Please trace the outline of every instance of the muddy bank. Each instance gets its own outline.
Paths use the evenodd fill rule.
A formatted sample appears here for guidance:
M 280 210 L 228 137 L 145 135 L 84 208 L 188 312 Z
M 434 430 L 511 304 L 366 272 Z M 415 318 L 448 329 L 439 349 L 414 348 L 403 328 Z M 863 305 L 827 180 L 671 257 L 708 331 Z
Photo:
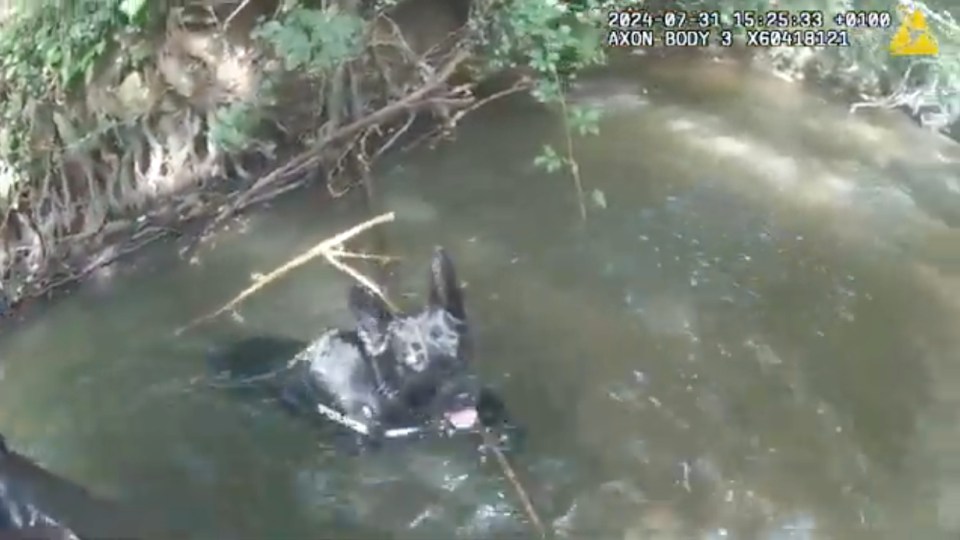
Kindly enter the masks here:
M 359 187 L 374 195 L 368 169 L 383 153 L 451 133 L 462 116 L 501 90 L 526 89 L 516 76 L 525 67 L 507 62 L 492 72 L 484 63 L 482 44 L 494 36 L 489 27 L 503 24 L 503 13 L 481 12 L 468 1 L 408 0 L 386 11 L 357 2 L 342 2 L 349 20 L 289 9 L 275 0 L 182 5 L 163 14 L 161 27 L 146 36 L 120 35 L 116 47 L 102 56 L 83 91 L 48 96 L 50 100 L 26 100 L 20 126 L 35 153 L 31 169 L 0 168 L 0 313 L 9 313 L 9 307 L 81 279 L 98 268 L 157 239 L 174 235 L 209 233 L 239 211 L 310 182 L 324 181 L 334 196 Z M 657 50 L 649 53 L 650 64 L 708 58 L 740 63 L 744 68 L 783 72 L 777 51 L 735 49 L 680 52 Z M 325 24 L 362 37 L 363 49 L 341 63 L 290 46 Z M 688 81 L 692 91 L 723 91 L 737 71 L 724 68 L 714 70 L 708 69 Z M 614 54 L 608 69 L 622 69 Z M 624 104 L 643 96 L 624 94 Z M 801 58 L 792 65 L 814 64 Z M 319 49 L 336 48 L 331 41 Z
M 8 315 L 25 300 L 46 295 L 161 237 L 209 232 L 241 210 L 313 181 L 327 182 L 331 194 L 339 195 L 364 184 L 370 164 L 385 151 L 447 132 L 476 101 L 474 78 L 464 78 L 463 68 L 474 53 L 467 46 L 465 2 L 410 0 L 388 10 L 361 13 L 359 4 L 346 14 L 296 8 L 289 10 L 274 0 L 175 7 L 163 14 L 163 29 L 134 36 L 120 33 L 113 48 L 87 74 L 90 82 L 78 92 L 52 91 L 39 97 L 8 92 L 7 98 L 26 99 L 24 113 L 4 130 L 3 137 L 19 137 L 21 161 L 3 163 L 0 185 L 0 314 Z M 351 33 L 356 50 L 330 66 L 292 63 L 291 45 L 311 23 L 327 24 Z M 7 33 L 24 30 L 7 24 Z

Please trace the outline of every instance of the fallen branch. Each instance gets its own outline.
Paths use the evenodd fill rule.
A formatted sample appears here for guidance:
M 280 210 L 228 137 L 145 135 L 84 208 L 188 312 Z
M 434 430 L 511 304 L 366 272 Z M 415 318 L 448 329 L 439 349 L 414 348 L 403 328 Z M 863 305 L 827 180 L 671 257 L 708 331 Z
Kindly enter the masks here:
M 373 158 L 375 160 L 387 152 L 409 129 L 413 124 L 416 119 L 416 114 L 410 112 L 404 125 L 397 128 L 391 136 L 374 155 Z
M 483 106 L 488 104 L 493 101 L 497 100 L 512 94 L 528 90 L 533 87 L 533 81 L 528 77 L 522 77 L 510 87 L 492 94 L 457 112 L 452 119 L 453 124 L 458 123 L 465 116 L 473 112 Z
M 365 276 L 353 268 L 341 261 L 339 257 L 347 255 L 347 252 L 338 250 L 324 253 L 324 256 L 329 263 L 338 269 L 350 276 L 369 289 L 377 293 L 385 302 L 391 311 L 395 312 L 399 311 L 396 305 L 391 302 L 378 286 Z
M 177 235 L 181 233 L 177 230 L 167 227 L 153 227 L 145 230 L 131 238 L 130 244 L 110 252 L 102 254 L 86 264 L 82 268 L 56 278 L 34 291 L 29 292 L 22 300 L 39 297 L 52 293 L 56 289 L 83 279 L 98 269 L 109 266 L 121 258 L 137 251 L 149 244 L 170 235 Z
M 460 65 L 470 57 L 469 52 L 461 50 L 439 70 L 435 77 L 426 84 L 397 101 L 334 131 L 313 146 L 261 178 L 233 203 L 226 206 L 207 228 L 208 232 L 217 227 L 236 212 L 246 207 L 261 189 L 281 179 L 315 167 L 320 164 L 322 154 L 329 144 L 356 134 L 372 126 L 386 122 L 401 112 L 410 110 L 430 104 L 429 94 L 444 85 Z
M 395 215 L 392 211 L 378 216 L 322 241 L 310 249 L 267 274 L 257 279 L 254 284 L 241 292 L 223 306 L 215 311 L 195 319 L 175 331 L 175 335 L 180 335 L 185 331 L 201 323 L 212 319 L 234 308 L 251 295 L 290 271 L 321 255 L 339 269 L 343 270 L 360 281 L 382 297 L 383 293 L 367 279 L 351 268 L 352 273 L 343 269 L 348 267 L 336 258 L 338 253 L 347 254 L 342 248 L 342 244 L 348 240 L 371 228 L 380 224 L 394 221 Z
M 388 263 L 397 261 L 400 258 L 391 256 L 370 254 L 365 253 L 351 252 L 341 250 L 337 250 L 332 252 L 337 258 L 353 258 L 378 261 L 382 263 Z
M 497 445 L 497 441 L 494 440 L 490 431 L 486 429 L 481 429 L 480 434 L 485 446 L 491 450 L 496 458 L 505 476 L 512 486 L 520 499 L 525 512 L 532 525 L 537 531 L 540 538 L 544 539 L 548 536 L 542 521 L 536 511 L 529 496 L 506 457 Z
M 243 2 L 231 12 L 231 14 L 227 17 L 222 26 L 225 29 L 229 27 L 231 23 L 238 14 L 245 8 L 249 5 L 251 0 L 243 0 Z
M 419 136 L 403 147 L 401 151 L 405 152 L 422 144 L 427 141 L 449 134 L 450 130 L 454 127 L 462 120 L 464 116 L 493 101 L 521 91 L 529 90 L 532 81 L 528 78 L 523 78 L 508 89 L 497 92 L 475 102 L 468 107 L 462 109 L 452 116 L 446 124 L 426 132 Z

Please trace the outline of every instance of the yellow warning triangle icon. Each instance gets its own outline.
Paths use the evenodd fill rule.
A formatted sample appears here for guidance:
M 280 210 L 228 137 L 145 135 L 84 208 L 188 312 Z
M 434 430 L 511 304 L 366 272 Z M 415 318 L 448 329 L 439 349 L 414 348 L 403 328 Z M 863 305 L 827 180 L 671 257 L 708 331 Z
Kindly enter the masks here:
M 930 33 L 923 13 L 918 9 L 914 9 L 904 17 L 890 44 L 890 53 L 895 56 L 914 55 L 936 55 L 939 51 L 938 43 Z

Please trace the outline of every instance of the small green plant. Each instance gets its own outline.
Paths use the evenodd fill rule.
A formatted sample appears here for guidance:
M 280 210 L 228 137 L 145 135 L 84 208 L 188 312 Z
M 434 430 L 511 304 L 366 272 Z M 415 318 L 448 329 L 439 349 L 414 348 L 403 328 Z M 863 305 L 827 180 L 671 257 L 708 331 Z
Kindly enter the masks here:
M 34 3 L 22 2 L 0 31 L 0 78 L 4 91 L 0 106 L 0 158 L 15 167 L 28 166 L 32 158 L 27 138 L 35 121 L 34 112 L 44 104 L 62 105 L 71 93 L 80 89 L 94 77 L 99 61 L 117 45 L 117 37 L 123 33 L 142 31 L 150 22 L 147 0 L 41 0 Z
M 592 107 L 570 106 L 565 96 L 565 88 L 581 69 L 604 63 L 606 58 L 601 39 L 606 12 L 613 4 L 605 0 L 580 0 L 570 3 L 562 3 L 555 0 L 536 0 L 532 1 L 514 1 L 499 11 L 495 19 L 495 29 L 488 38 L 490 45 L 490 68 L 495 70 L 523 66 L 533 69 L 536 75 L 531 94 L 539 101 L 545 104 L 558 106 L 564 119 L 565 151 L 561 154 L 548 144 L 534 160 L 534 165 L 552 173 L 564 169 L 569 170 L 574 180 L 578 198 L 581 217 L 586 219 L 586 208 L 584 191 L 573 149 L 573 133 L 582 136 L 598 133 L 602 110 Z
M 209 123 L 208 137 L 219 148 L 229 153 L 239 153 L 248 148 L 252 141 L 253 133 L 260 124 L 261 120 L 258 110 L 253 104 L 244 102 L 234 102 L 222 106 L 213 113 Z
M 227 153 L 238 154 L 248 150 L 259 142 L 256 139 L 257 131 L 264 125 L 264 120 L 268 117 L 270 108 L 277 105 L 276 80 L 268 75 L 260 83 L 254 99 L 250 101 L 236 101 L 220 105 L 209 117 L 207 137 L 214 145 Z
M 283 14 L 279 19 L 266 21 L 259 25 L 254 34 L 258 38 L 269 44 L 283 60 L 287 70 L 296 70 L 303 69 L 315 74 L 327 74 L 334 68 L 356 57 L 362 50 L 363 20 L 358 17 L 342 13 L 334 7 L 320 10 L 306 8 L 297 6 Z
M 119 11 L 124 15 L 129 23 L 141 27 L 145 27 L 147 22 L 148 12 L 148 4 L 147 0 L 121 0 L 119 7 Z
M 545 170 L 550 173 L 556 172 L 563 168 L 566 164 L 565 159 L 559 155 L 551 145 L 544 145 L 544 146 L 540 154 L 534 158 L 534 165 Z

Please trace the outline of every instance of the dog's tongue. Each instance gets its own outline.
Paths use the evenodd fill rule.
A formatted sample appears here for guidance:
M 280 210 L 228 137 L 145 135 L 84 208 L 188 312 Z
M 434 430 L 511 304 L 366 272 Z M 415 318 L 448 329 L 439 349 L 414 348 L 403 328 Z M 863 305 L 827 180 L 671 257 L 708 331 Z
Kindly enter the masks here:
M 446 416 L 451 425 L 457 429 L 468 429 L 473 427 L 476 423 L 478 419 L 478 414 L 475 408 L 464 408 L 447 414 Z

